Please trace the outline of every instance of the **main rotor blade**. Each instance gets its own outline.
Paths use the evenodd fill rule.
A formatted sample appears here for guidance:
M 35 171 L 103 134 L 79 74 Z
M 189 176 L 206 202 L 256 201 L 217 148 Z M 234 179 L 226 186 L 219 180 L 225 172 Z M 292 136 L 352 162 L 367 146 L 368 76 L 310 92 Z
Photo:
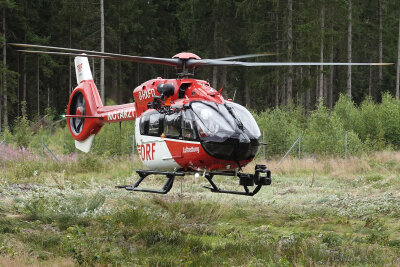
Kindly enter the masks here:
M 59 52 L 47 51 L 43 51 L 35 50 L 37 51 L 31 50 L 16 50 L 19 52 L 35 54 L 47 54 L 52 55 L 71 56 L 77 56 L 93 58 L 97 58 L 112 59 L 117 59 L 117 58 L 106 56 L 90 55 L 83 53 L 80 54 L 76 53 Z
M 119 54 L 103 52 L 99 52 L 95 51 L 78 49 L 47 46 L 29 44 L 9 43 L 9 45 L 26 48 L 30 48 L 43 49 L 61 51 L 72 53 L 78 53 L 76 54 L 85 53 L 89 57 L 99 56 L 117 59 L 120 60 L 133 62 L 158 64 L 179 67 L 182 65 L 182 61 L 180 59 L 172 58 L 161 58 L 151 57 L 135 56 Z M 73 54 L 58 54 L 61 55 L 75 55 Z
M 251 67 L 274 66 L 372 66 L 387 65 L 391 65 L 395 63 L 355 63 L 333 62 L 252 62 L 230 61 L 216 60 L 208 59 L 196 60 L 190 59 L 186 64 L 188 68 L 196 68 L 210 66 L 240 66 Z
M 260 57 L 265 56 L 269 56 L 278 55 L 278 53 L 260 53 L 258 54 L 251 54 L 235 56 L 228 57 L 215 59 L 216 60 L 223 60 L 225 61 L 234 60 L 248 58 Z

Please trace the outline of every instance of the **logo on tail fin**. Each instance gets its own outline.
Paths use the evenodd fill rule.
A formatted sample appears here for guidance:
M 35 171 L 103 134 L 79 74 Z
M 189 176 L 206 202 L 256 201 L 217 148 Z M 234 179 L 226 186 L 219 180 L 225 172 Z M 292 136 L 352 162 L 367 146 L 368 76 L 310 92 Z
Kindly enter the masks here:
M 76 71 L 77 83 L 79 84 L 84 80 L 93 80 L 92 74 L 90 68 L 89 61 L 88 63 L 88 58 L 83 56 L 77 56 L 79 57 L 75 57 L 75 65 Z
M 81 63 L 77 65 L 77 69 L 79 73 L 80 72 L 82 71 L 82 63 Z

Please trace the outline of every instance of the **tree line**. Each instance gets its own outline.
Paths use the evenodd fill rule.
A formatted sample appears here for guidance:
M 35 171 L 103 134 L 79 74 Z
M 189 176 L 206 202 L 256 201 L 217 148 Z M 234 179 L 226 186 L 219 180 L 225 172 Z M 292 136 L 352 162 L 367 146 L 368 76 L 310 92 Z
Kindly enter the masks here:
M 253 59 L 257 61 L 334 62 L 392 62 L 398 64 L 393 66 L 323 67 L 257 67 L 253 68 L 219 67 L 197 70 L 196 78 L 209 80 L 214 88 L 219 89 L 228 97 L 252 109 L 261 110 L 282 105 L 301 105 L 306 110 L 313 110 L 321 99 L 329 109 L 333 107 L 341 93 L 349 94 L 356 103 L 361 103 L 368 95 L 373 101 L 380 102 L 383 93 L 388 92 L 399 99 L 400 7 L 398 0 L 240 0 L 167 0 L 163 1 L 147 0 L 118 0 L 114 1 L 92 0 L 0 0 L 2 12 L 2 48 L 0 103 L 0 131 L 11 124 L 19 116 L 23 115 L 21 107 L 26 106 L 29 119 L 34 120 L 42 117 L 50 110 L 58 114 L 65 112 L 69 95 L 76 84 L 72 57 L 24 54 L 6 44 L 13 42 L 58 46 L 142 56 L 171 57 L 181 51 L 189 51 L 197 54 L 202 58 L 220 58 L 233 55 L 272 52 L 277 54 Z M 162 66 L 105 60 L 103 70 L 101 60 L 90 59 L 95 81 L 100 90 L 104 82 L 104 97 L 118 103 L 133 101 L 132 90 L 146 80 L 157 77 L 174 78 L 176 74 L 173 68 Z

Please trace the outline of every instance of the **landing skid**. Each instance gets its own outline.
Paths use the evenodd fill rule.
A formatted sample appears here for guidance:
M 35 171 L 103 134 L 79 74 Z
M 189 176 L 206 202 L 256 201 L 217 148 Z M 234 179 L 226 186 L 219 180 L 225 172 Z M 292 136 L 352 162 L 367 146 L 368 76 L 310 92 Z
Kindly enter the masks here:
M 204 186 L 203 187 L 208 189 L 212 192 L 218 193 L 235 194 L 240 195 L 253 196 L 258 193 L 262 186 L 271 184 L 271 172 L 267 169 L 265 165 L 256 165 L 254 174 L 242 173 L 237 173 L 225 171 L 219 172 L 211 172 L 204 177 L 208 180 L 212 187 Z M 215 175 L 234 176 L 239 176 L 239 184 L 244 187 L 244 191 L 236 191 L 224 190 L 220 188 L 216 185 L 212 179 Z M 254 186 L 254 184 L 258 186 L 251 192 L 247 186 Z
M 162 194 L 166 194 L 170 191 L 172 187 L 174 182 L 175 176 L 183 176 L 186 174 L 183 172 L 171 172 L 165 171 L 143 170 L 137 170 L 136 172 L 138 173 L 140 177 L 138 181 L 133 185 L 128 185 L 116 186 L 116 188 L 120 188 L 125 189 L 129 191 L 135 191 L 153 193 Z M 159 174 L 164 175 L 168 178 L 161 190 L 142 188 L 139 187 L 140 183 L 149 175 L 151 175 L 152 174 Z
M 205 177 L 211 185 L 211 187 L 203 186 L 206 188 L 215 193 L 221 193 L 241 195 L 252 196 L 258 193 L 262 186 L 271 184 L 271 172 L 267 169 L 265 165 L 256 165 L 254 174 L 244 173 L 236 173 L 231 171 L 227 171 L 211 172 L 205 175 Z M 185 176 L 185 172 L 179 172 L 175 171 L 171 172 L 166 171 L 144 170 L 136 170 L 140 177 L 137 182 L 133 185 L 129 185 L 115 186 L 118 188 L 125 189 L 129 191 L 147 192 L 149 193 L 166 194 L 170 191 L 173 185 L 176 176 Z M 220 188 L 214 183 L 213 179 L 215 175 L 232 176 L 237 176 L 239 179 L 239 185 L 243 186 L 244 191 L 236 191 L 224 190 Z M 147 176 L 152 174 L 157 175 L 165 175 L 167 179 L 161 190 L 142 188 L 139 187 L 140 184 Z M 249 190 L 248 186 L 253 186 L 256 185 L 256 188 L 252 191 Z

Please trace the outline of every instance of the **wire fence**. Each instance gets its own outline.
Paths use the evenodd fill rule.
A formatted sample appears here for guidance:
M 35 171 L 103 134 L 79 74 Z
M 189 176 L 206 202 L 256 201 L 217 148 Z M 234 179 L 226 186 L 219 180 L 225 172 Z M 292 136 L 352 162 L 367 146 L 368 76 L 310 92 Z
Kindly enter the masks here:
M 314 155 L 311 157 L 315 157 L 316 152 L 307 153 L 302 146 L 302 141 L 303 137 L 302 133 L 299 133 L 298 138 L 291 144 L 290 148 L 286 151 L 282 150 L 283 157 L 280 159 L 279 164 L 280 164 L 290 155 L 296 155 L 299 160 L 303 157 L 307 157 L 307 155 Z M 339 145 L 337 137 L 330 137 L 331 140 L 326 140 L 326 143 L 335 144 L 336 148 L 338 147 L 339 151 L 335 151 L 335 155 L 342 157 L 347 160 L 349 155 L 349 145 L 348 134 L 347 130 L 342 138 L 339 137 Z M 266 147 L 271 144 L 266 143 L 265 138 L 265 131 L 262 131 L 262 160 L 268 160 L 266 149 Z M 278 146 L 284 146 L 284 144 L 272 144 Z M 297 155 L 293 153 L 297 150 Z M 340 143 L 343 142 L 343 145 Z
M 308 155 L 315 155 L 315 153 L 307 153 L 302 146 L 302 141 L 303 137 L 302 133 L 299 133 L 298 138 L 292 143 L 290 147 L 286 152 L 282 152 L 282 157 L 279 162 L 280 165 L 289 155 L 295 156 L 299 159 Z M 60 163 L 60 156 L 50 149 L 46 143 L 45 137 L 41 135 L 40 142 L 40 160 L 44 161 L 45 160 L 50 159 Z M 125 139 L 126 143 L 126 149 L 121 147 L 120 151 L 127 155 L 131 156 L 132 160 L 132 167 L 135 159 L 134 157 L 135 153 L 135 135 L 128 132 L 130 131 L 126 131 Z M 7 147 L 12 145 L 7 143 L 5 135 L 0 142 L 0 157 L 2 160 L 2 167 L 5 168 L 6 166 L 6 160 L 10 159 L 6 153 L 12 153 L 7 151 Z M 270 144 L 266 144 L 266 135 L 265 131 L 262 131 L 262 150 L 258 155 L 258 159 L 268 160 L 268 155 L 266 147 Z M 347 160 L 349 155 L 349 149 L 348 134 L 346 131 L 343 137 L 343 153 L 342 151 L 343 158 Z M 65 133 L 63 133 L 61 142 L 61 146 L 64 147 L 66 146 L 65 139 Z M 297 154 L 294 154 L 296 150 Z

